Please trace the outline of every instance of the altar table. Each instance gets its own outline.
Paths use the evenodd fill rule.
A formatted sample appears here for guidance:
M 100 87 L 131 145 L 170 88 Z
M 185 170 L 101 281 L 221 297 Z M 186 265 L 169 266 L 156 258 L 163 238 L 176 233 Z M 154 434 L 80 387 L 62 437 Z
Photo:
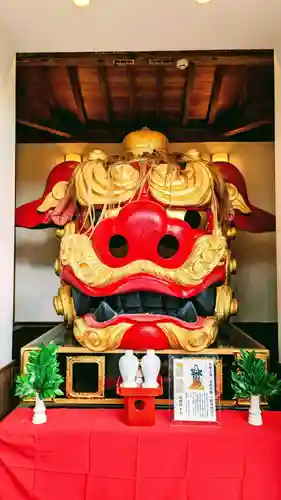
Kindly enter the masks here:
M 218 414 L 219 423 L 211 425 L 172 425 L 169 411 L 157 411 L 156 426 L 149 428 L 139 428 L 127 427 L 123 422 L 123 411 L 111 409 L 48 409 L 48 423 L 36 426 L 31 423 L 32 409 L 18 408 L 0 424 L 0 500 L 281 500 L 281 413 L 264 412 L 264 427 L 255 428 L 247 424 L 247 412 L 223 411 Z

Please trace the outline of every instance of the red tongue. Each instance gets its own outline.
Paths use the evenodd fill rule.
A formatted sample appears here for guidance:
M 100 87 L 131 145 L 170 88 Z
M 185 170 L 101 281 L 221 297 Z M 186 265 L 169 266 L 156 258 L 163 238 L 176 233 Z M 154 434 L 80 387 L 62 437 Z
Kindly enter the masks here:
M 143 350 L 150 349 L 161 350 L 168 349 L 169 347 L 168 339 L 162 330 L 155 324 L 147 325 L 143 325 L 140 323 L 134 325 L 126 331 L 122 339 L 120 346 L 121 349 L 126 349 Z

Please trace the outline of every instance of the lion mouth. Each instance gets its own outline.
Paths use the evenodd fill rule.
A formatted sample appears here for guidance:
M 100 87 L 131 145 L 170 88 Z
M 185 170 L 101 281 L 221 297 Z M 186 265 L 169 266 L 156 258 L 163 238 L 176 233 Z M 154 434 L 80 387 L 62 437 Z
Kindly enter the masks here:
M 147 315 L 171 317 L 187 323 L 196 323 L 199 317 L 208 317 L 214 315 L 216 303 L 216 290 L 219 284 L 217 283 L 212 285 L 194 297 L 186 299 L 159 293 L 147 291 L 133 292 L 102 297 L 95 297 L 86 295 L 72 287 L 72 295 L 77 316 L 92 315 L 94 321 L 100 324 L 108 322 L 120 315 L 132 316 L 133 315 Z

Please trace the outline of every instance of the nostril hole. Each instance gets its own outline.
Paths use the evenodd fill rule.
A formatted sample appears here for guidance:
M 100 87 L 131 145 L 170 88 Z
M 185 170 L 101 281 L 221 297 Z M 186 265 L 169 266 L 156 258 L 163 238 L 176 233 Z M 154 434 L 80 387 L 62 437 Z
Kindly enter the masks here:
M 158 247 L 158 252 L 160 256 L 161 257 L 165 259 L 169 258 L 175 255 L 179 248 L 179 244 L 177 239 L 175 236 L 167 234 L 160 241 Z
M 115 235 L 111 237 L 109 244 L 109 248 L 110 252 L 114 257 L 118 258 L 122 258 L 126 256 L 128 252 L 128 245 L 127 241 L 123 236 L 119 235 Z

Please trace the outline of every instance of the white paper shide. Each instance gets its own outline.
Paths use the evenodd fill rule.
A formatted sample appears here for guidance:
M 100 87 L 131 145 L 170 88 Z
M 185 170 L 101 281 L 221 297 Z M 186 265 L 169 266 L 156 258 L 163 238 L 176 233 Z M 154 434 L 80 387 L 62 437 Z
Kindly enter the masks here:
M 193 358 L 173 358 L 173 365 L 174 402 L 174 420 L 178 421 L 209 422 L 216 422 L 216 404 L 215 381 L 215 372 L 214 359 L 206 358 Z

